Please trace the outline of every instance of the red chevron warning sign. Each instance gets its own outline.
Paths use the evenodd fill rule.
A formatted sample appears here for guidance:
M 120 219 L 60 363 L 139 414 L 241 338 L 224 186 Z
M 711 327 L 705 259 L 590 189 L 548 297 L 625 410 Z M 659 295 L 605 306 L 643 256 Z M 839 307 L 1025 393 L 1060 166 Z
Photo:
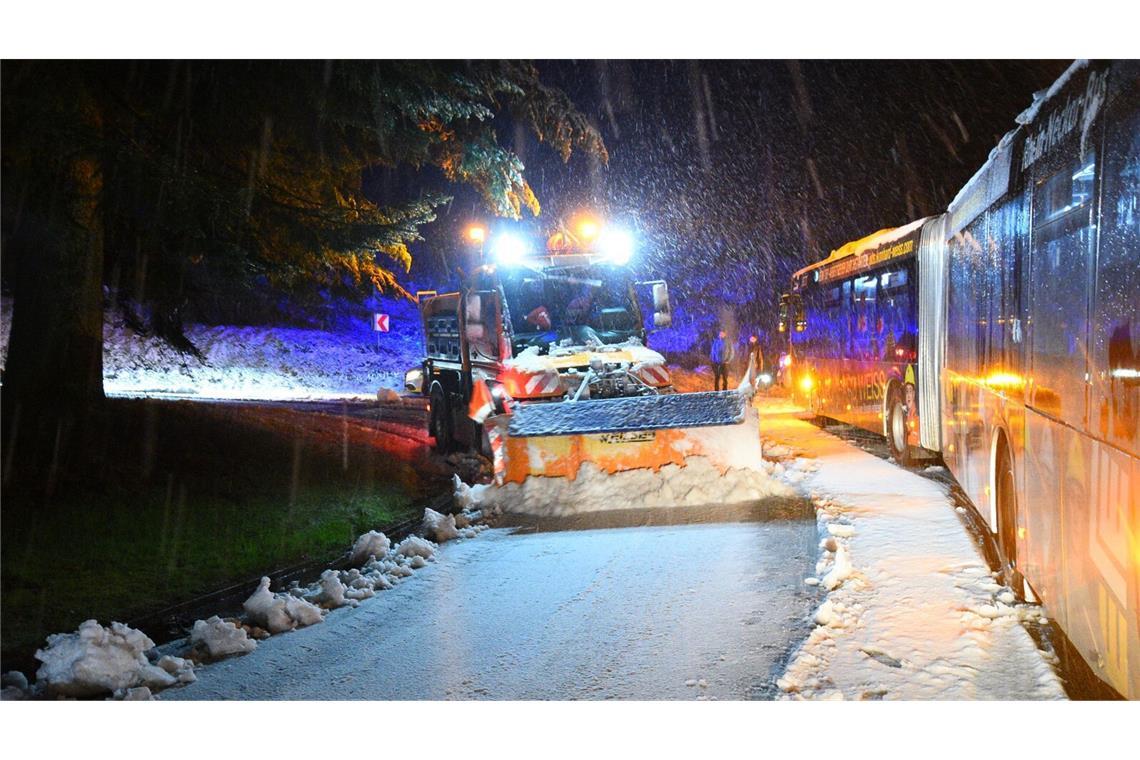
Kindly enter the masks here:
M 389 315 L 381 313 L 374 313 L 373 328 L 375 332 L 389 332 Z

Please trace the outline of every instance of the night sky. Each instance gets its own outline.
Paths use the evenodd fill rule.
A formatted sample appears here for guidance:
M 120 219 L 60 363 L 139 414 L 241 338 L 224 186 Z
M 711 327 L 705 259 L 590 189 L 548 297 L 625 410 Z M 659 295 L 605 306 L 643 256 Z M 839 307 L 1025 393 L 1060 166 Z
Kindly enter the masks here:
M 542 230 L 581 209 L 592 209 L 635 228 L 641 240 L 644 273 L 666 276 L 678 299 L 728 306 L 741 321 L 764 326 L 792 271 L 851 239 L 943 210 L 1024 108 L 1068 66 L 1068 60 L 1045 61 L 804 61 L 546 61 L 538 64 L 546 83 L 563 89 L 601 130 L 610 154 L 609 166 L 575 155 L 565 166 L 554 152 L 503 120 L 499 138 L 513 144 L 526 163 L 528 178 L 543 204 L 543 215 L 525 226 Z M 418 281 L 437 281 L 444 261 L 452 265 L 463 256 L 462 226 L 472 219 L 488 219 L 473 194 L 461 191 L 426 233 L 411 275 Z

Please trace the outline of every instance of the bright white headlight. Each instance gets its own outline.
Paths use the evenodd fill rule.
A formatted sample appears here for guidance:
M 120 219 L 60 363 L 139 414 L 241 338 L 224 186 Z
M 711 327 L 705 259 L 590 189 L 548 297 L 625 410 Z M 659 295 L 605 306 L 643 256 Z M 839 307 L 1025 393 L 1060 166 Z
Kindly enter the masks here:
M 524 239 L 508 233 L 497 235 L 493 242 L 492 251 L 496 259 L 500 264 L 507 265 L 516 264 L 523 260 L 529 253 L 529 247 Z
M 634 248 L 633 236 L 627 231 L 619 229 L 609 229 L 603 232 L 598 242 L 598 249 L 607 260 L 619 265 L 624 265 L 631 259 Z

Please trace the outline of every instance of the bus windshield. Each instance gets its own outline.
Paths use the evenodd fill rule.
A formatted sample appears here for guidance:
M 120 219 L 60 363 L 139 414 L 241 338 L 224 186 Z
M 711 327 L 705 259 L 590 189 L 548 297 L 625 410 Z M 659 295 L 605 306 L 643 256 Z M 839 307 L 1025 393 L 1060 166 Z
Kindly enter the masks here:
M 544 271 L 522 270 L 505 276 L 502 283 L 516 352 L 531 346 L 538 346 L 543 353 L 553 344 L 566 341 L 568 345 L 603 344 L 619 343 L 639 335 L 642 329 L 638 305 L 633 295 L 629 273 L 622 269 L 604 266 L 550 268 Z

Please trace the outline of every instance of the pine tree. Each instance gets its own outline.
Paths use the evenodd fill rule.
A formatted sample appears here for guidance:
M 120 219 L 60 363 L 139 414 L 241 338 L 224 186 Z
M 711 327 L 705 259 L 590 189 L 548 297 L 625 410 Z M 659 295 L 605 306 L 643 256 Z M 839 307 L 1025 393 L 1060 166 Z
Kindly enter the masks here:
M 378 166 L 440 172 L 447 180 L 475 187 L 491 211 L 509 218 L 540 211 L 519 158 L 496 140 L 495 120 L 499 117 L 526 124 L 566 160 L 575 149 L 606 158 L 601 137 L 562 92 L 543 86 L 533 65 L 523 62 L 296 61 L 196 62 L 3 62 L 3 275 L 16 300 L 3 390 L 5 418 L 20 404 L 41 407 L 100 399 L 104 285 L 131 320 L 186 350 L 192 349 L 182 332 L 181 312 L 209 283 L 223 280 L 246 289 L 269 287 L 288 293 L 376 288 L 405 296 L 397 274 L 410 266 L 409 245 L 448 197 L 434 192 L 398 202 L 379 202 L 366 196 L 362 176 Z

